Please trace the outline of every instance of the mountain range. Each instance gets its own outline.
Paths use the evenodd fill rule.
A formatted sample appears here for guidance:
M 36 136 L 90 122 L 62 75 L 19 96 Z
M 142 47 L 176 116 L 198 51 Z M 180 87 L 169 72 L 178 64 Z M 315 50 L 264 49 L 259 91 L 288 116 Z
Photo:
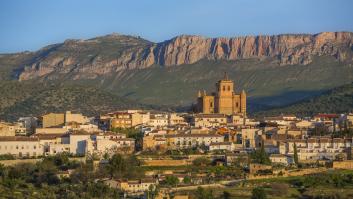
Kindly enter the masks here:
M 1 107 L 1 113 L 11 114 L 5 111 L 18 109 L 10 109 L 38 95 L 40 91 L 31 92 L 25 97 L 14 96 L 19 94 L 14 91 L 4 89 L 16 85 L 22 87 L 26 87 L 45 85 L 43 89 L 54 89 L 50 85 L 62 87 L 71 87 L 86 92 L 93 90 L 115 96 L 117 101 L 129 101 L 134 104 L 153 106 L 168 106 L 176 108 L 189 107 L 195 100 L 197 91 L 205 89 L 208 93 L 214 90 L 214 83 L 222 77 L 224 72 L 228 72 L 230 78 L 235 81 L 237 91 L 245 88 L 249 97 L 249 111 L 252 112 L 287 105 L 319 95 L 329 90 L 346 84 L 350 84 L 353 80 L 353 32 L 324 32 L 317 34 L 287 34 L 268 36 L 251 36 L 228 38 L 208 38 L 200 36 L 183 35 L 158 43 L 151 42 L 139 37 L 115 34 L 84 40 L 67 40 L 62 43 L 50 45 L 34 52 L 25 52 L 0 55 L 0 83 L 8 86 L 1 86 L 0 92 L 7 92 L 8 99 Z

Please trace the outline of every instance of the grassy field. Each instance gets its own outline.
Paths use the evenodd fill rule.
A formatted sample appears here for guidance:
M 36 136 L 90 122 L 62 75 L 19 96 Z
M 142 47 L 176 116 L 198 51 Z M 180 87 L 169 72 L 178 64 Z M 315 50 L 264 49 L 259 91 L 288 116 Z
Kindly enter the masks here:
M 335 185 L 335 176 L 348 176 L 348 180 L 353 174 L 353 171 L 329 171 L 328 173 L 324 173 L 317 175 L 304 176 L 290 177 L 281 177 L 269 179 L 253 180 L 244 181 L 237 184 L 233 186 L 223 188 L 211 189 L 215 198 L 222 198 L 223 193 L 227 191 L 230 195 L 230 198 L 235 199 L 250 199 L 252 194 L 252 190 L 256 187 L 260 187 L 264 188 L 267 198 L 280 199 L 293 199 L 304 198 L 308 199 L 313 198 L 353 198 L 353 185 L 350 180 L 350 182 L 339 186 Z M 195 196 L 196 191 L 185 191 L 183 192 L 178 192 L 181 194 L 188 194 L 192 196 Z M 333 181 L 330 181 L 330 178 L 323 178 L 323 176 L 333 176 Z M 316 183 L 313 179 L 318 181 Z

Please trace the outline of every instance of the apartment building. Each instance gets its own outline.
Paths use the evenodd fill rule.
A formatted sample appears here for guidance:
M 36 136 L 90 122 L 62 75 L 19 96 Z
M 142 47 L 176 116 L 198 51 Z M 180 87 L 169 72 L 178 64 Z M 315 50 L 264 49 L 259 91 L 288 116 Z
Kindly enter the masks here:
M 22 158 L 23 157 L 34 157 L 43 155 L 43 147 L 40 143 L 38 137 L 34 137 L 14 136 L 1 136 L 0 139 L 0 154 L 2 155 L 6 154 L 10 154 L 16 157 Z
M 335 160 L 339 154 L 340 155 L 348 156 L 351 151 L 352 147 L 352 139 L 337 138 L 323 137 L 314 137 L 306 139 L 290 139 L 284 142 L 280 143 L 279 150 L 280 154 L 290 155 L 294 155 L 294 144 L 297 148 L 298 159 L 302 161 L 319 160 Z
M 227 116 L 224 114 L 198 114 L 193 117 L 192 122 L 193 123 L 195 127 L 199 128 L 200 127 L 216 127 L 223 126 L 227 125 Z
M 204 146 L 209 147 L 211 143 L 217 143 L 224 142 L 224 136 L 223 136 L 216 134 L 188 134 L 185 133 L 181 134 L 165 135 L 167 144 L 169 146 L 172 148 L 190 148 L 200 146 Z

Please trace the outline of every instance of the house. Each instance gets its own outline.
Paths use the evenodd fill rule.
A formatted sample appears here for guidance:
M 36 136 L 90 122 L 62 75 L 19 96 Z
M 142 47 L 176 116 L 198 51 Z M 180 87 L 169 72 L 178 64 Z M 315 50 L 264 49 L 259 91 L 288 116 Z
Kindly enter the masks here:
M 35 134 L 65 134 L 69 132 L 71 130 L 69 129 L 63 128 L 59 127 L 61 128 L 57 128 L 51 127 L 53 128 L 36 128 L 35 130 Z
M 181 133 L 177 134 L 169 134 L 165 135 L 167 142 L 168 147 L 175 148 L 190 148 L 194 147 L 201 146 L 209 147 L 211 143 L 219 143 L 224 142 L 224 136 L 223 136 L 216 134 L 198 134 L 184 133 Z
M 16 132 L 16 128 L 14 124 L 6 122 L 0 122 L 0 136 L 15 136 Z
M 154 134 L 150 134 L 148 135 L 143 137 L 143 150 L 151 149 L 153 150 L 158 148 L 159 147 L 167 146 L 167 140 L 164 135 L 166 134 L 158 135 L 160 134 L 152 135 Z
M 200 127 L 218 127 L 223 125 L 227 125 L 227 118 L 225 114 L 198 114 L 193 117 L 192 122 L 193 123 L 195 127 L 199 128 Z
M 89 152 L 93 152 L 94 148 L 93 141 L 91 138 L 92 134 L 82 131 L 77 131 L 79 132 L 75 132 L 71 133 L 69 137 L 70 141 L 70 153 L 72 153 L 78 155 L 84 155 Z
M 85 115 L 84 117 L 81 113 L 73 113 L 70 111 L 66 111 L 64 116 L 65 120 L 65 124 L 70 123 L 82 124 L 86 124 L 90 122 L 89 117 L 88 119 Z
M 25 132 L 20 135 L 26 135 L 33 134 L 35 129 L 36 128 L 38 123 L 38 119 L 34 117 L 20 117 L 17 122 L 19 124 L 25 129 Z
M 57 153 L 66 152 L 70 153 L 70 135 L 67 133 L 63 134 L 59 133 L 61 134 L 35 134 L 36 137 L 38 137 L 40 144 L 43 148 L 42 155 L 54 155 Z
M 96 148 L 95 150 L 99 153 L 109 153 L 107 154 L 119 152 L 120 150 L 126 152 L 130 152 L 134 151 L 135 144 L 135 140 L 131 138 L 126 138 L 126 134 L 120 134 L 108 132 L 109 133 L 101 133 L 97 135 L 96 136 Z
M 181 116 L 175 113 L 172 113 L 168 114 L 168 125 L 172 126 L 175 125 L 185 125 L 187 124 L 184 117 Z
M 327 137 L 321 136 L 323 137 L 313 137 L 305 139 L 289 139 L 281 143 L 280 149 L 280 153 L 286 155 L 294 155 L 294 144 L 296 145 L 298 157 L 299 161 L 306 161 L 329 160 L 334 160 L 340 155 L 348 156 L 350 151 L 352 147 L 352 139 L 336 138 Z
M 273 164 L 277 164 L 288 165 L 293 163 L 294 162 L 292 157 L 291 156 L 287 156 L 282 154 L 271 154 L 270 157 L 269 157 L 272 163 Z
M 209 145 L 209 149 L 210 151 L 219 150 L 234 151 L 235 147 L 233 142 L 214 142 Z
M 50 114 L 46 114 L 40 117 L 41 123 L 42 123 L 42 127 L 45 128 L 52 127 L 63 126 L 65 122 L 65 114 L 63 113 L 48 113 Z
M 142 193 L 149 190 L 151 186 L 152 187 L 156 187 L 157 183 L 155 180 L 151 179 L 143 179 L 139 180 L 118 180 L 117 183 L 117 188 L 125 192 L 130 193 Z
M 257 128 L 245 128 L 241 129 L 241 142 L 243 146 L 243 148 L 249 149 L 253 149 L 257 147 L 258 146 L 260 141 L 259 136 L 262 135 L 262 130 Z
M 0 139 L 0 154 L 2 155 L 6 154 L 10 154 L 14 156 L 19 158 L 26 157 L 35 157 L 43 155 L 43 148 L 40 144 L 39 139 L 36 137 L 15 136 L 1 136 Z
M 149 126 L 158 127 L 168 126 L 169 122 L 168 117 L 168 115 L 164 114 L 151 114 L 150 119 L 148 123 Z
M 85 116 L 79 113 L 72 113 L 71 111 L 67 111 L 64 113 L 52 113 L 46 114 L 40 117 L 40 119 L 43 128 L 56 127 L 64 126 L 67 123 L 72 123 L 72 122 L 80 124 L 84 124 L 89 123 L 89 119 Z

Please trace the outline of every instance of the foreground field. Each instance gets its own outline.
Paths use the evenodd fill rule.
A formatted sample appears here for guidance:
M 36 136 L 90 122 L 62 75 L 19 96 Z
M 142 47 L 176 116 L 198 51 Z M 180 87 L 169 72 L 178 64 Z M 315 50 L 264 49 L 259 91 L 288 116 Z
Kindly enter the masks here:
M 281 199 L 296 199 L 300 198 L 311 199 L 334 198 L 332 199 L 349 198 L 353 198 L 353 172 L 351 171 L 336 170 L 314 175 L 291 177 L 283 177 L 268 179 L 256 180 L 242 181 L 233 186 L 212 188 L 208 189 L 204 187 L 203 192 L 208 193 L 208 198 L 223 198 L 242 199 L 253 198 L 252 195 L 254 188 L 260 188 L 264 190 L 266 198 Z M 188 194 L 193 198 L 200 198 L 199 195 L 200 190 L 195 190 L 191 191 L 180 191 L 175 194 Z

